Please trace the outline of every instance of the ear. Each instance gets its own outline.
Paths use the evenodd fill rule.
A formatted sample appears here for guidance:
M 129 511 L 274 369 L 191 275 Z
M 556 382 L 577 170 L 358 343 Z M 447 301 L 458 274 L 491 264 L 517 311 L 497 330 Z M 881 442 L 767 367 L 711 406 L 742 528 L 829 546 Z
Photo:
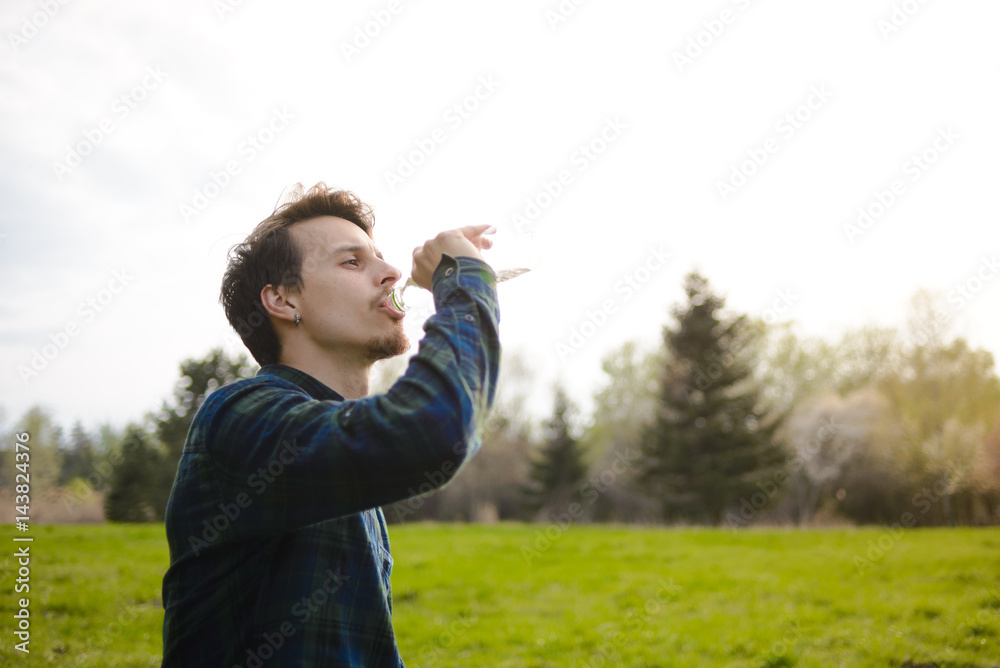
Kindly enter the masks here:
M 294 323 L 294 317 L 298 310 L 295 296 L 288 291 L 283 285 L 276 288 L 270 283 L 263 288 L 260 294 L 261 302 L 268 314 L 280 320 L 285 320 L 290 323 Z

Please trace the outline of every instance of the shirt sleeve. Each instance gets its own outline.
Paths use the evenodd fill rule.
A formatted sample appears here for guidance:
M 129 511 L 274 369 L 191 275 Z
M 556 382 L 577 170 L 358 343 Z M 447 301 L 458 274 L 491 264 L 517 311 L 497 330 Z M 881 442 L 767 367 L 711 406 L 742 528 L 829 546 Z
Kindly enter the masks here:
M 384 394 L 340 402 L 314 399 L 288 382 L 251 385 L 227 398 L 208 420 L 205 435 L 206 450 L 216 466 L 225 498 L 246 500 L 242 518 L 232 528 L 244 537 L 267 535 L 399 501 L 426 491 L 428 481 L 434 488 L 445 484 L 480 447 L 483 427 L 495 397 L 500 353 L 495 275 L 488 265 L 474 258 L 444 255 L 431 280 L 437 312 L 424 323 L 424 336 L 404 375 Z

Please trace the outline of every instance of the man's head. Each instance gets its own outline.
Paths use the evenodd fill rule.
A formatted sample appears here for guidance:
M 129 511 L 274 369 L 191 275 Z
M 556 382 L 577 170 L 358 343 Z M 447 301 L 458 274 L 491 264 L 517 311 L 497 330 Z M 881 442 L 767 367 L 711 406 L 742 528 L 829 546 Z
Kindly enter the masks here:
M 351 192 L 334 190 L 320 183 L 305 191 L 298 185 L 289 199 L 258 225 L 244 242 L 231 249 L 220 296 L 227 318 L 260 365 L 276 363 L 287 357 L 291 347 L 317 349 L 356 356 L 369 362 L 403 353 L 410 347 L 395 310 L 380 306 L 401 274 L 383 260 L 372 240 L 374 220 L 372 209 Z

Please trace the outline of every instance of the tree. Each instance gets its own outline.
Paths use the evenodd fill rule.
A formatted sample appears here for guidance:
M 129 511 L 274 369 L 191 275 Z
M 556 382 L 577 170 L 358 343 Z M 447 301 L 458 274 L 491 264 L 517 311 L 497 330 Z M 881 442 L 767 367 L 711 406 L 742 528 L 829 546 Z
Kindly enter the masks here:
M 534 368 L 525 351 L 505 349 L 502 354 L 495 404 L 483 428 L 481 448 L 445 486 L 426 494 L 386 505 L 382 509 L 388 522 L 396 522 L 434 519 L 485 522 L 508 519 L 530 520 L 524 506 L 522 489 L 528 477 L 528 461 L 533 442 L 534 424 L 526 409 L 529 397 L 535 385 L 532 373 Z
M 841 490 L 838 499 L 848 499 L 842 506 L 857 519 L 870 522 L 874 515 L 860 517 L 858 513 L 878 513 L 893 506 L 889 498 L 880 503 L 871 503 L 881 493 L 894 492 L 897 486 L 892 484 L 891 461 L 886 447 L 892 440 L 887 422 L 888 403 L 873 387 L 851 392 L 845 399 L 832 392 L 800 401 L 783 422 L 776 436 L 785 448 L 788 456 L 787 482 L 791 495 L 791 512 L 799 524 L 809 523 L 822 502 L 832 500 L 836 490 Z M 855 500 L 860 498 L 868 503 L 859 509 Z M 866 476 L 877 471 L 878 477 L 873 480 Z
M 642 350 L 636 342 L 629 341 L 602 358 L 601 367 L 606 377 L 606 383 L 595 392 L 592 420 L 586 429 L 582 438 L 583 449 L 590 461 L 602 460 L 609 450 L 622 447 L 638 447 L 644 428 L 651 423 L 655 412 L 657 392 L 657 369 L 662 366 L 657 352 Z
M 111 474 L 110 489 L 104 501 L 105 516 L 108 521 L 123 522 L 143 522 L 162 517 L 162 512 L 158 513 L 150 499 L 156 495 L 153 486 L 157 470 L 162 458 L 159 452 L 149 444 L 147 434 L 141 426 L 131 425 L 127 428 L 122 444 L 121 458 Z
M 983 444 L 981 465 L 977 469 L 978 473 L 977 481 L 982 492 L 987 493 L 1000 493 L 1000 421 L 999 419 L 984 441 Z
M 600 364 L 607 381 L 595 392 L 593 415 L 581 439 L 584 455 L 591 464 L 586 480 L 594 482 L 584 490 L 584 518 L 593 521 L 647 522 L 656 520 L 659 515 L 658 503 L 637 490 L 633 483 L 644 431 L 652 424 L 656 410 L 658 374 L 663 365 L 660 351 L 643 349 L 636 342 L 628 341 L 605 356 Z
M 68 447 L 61 447 L 60 451 L 62 462 L 58 483 L 60 485 L 64 485 L 76 478 L 86 478 L 93 473 L 97 460 L 97 455 L 93 438 L 85 430 L 78 420 L 73 426 Z
M 816 337 L 799 338 L 788 325 L 766 326 L 761 320 L 753 324 L 762 333 L 752 344 L 755 363 L 754 373 L 766 404 L 770 409 L 783 416 L 792 411 L 796 404 L 814 397 L 834 392 L 842 397 L 880 381 L 895 371 L 899 364 L 898 345 L 895 331 L 890 329 L 867 327 L 845 333 L 838 343 L 833 344 Z
M 56 488 L 60 475 L 61 461 L 61 452 L 63 444 L 63 431 L 53 420 L 49 412 L 39 406 L 33 406 L 16 422 L 12 425 L 11 434 L 26 432 L 29 436 L 28 446 L 30 450 L 30 482 L 33 499 Z M 5 444 L 8 448 L 3 466 L 4 478 L 0 481 L 0 485 L 14 485 L 14 474 L 18 472 L 14 469 L 15 457 L 14 447 L 10 445 L 12 441 L 9 437 Z
M 834 366 L 834 388 L 843 396 L 868 386 L 877 385 L 896 372 L 901 363 L 900 348 L 897 332 L 891 328 L 863 327 L 857 330 L 845 333 L 833 351 L 835 361 Z
M 981 459 L 976 470 L 975 484 L 979 495 L 981 515 L 980 523 L 1000 523 L 1000 421 L 999 419 L 982 443 Z
M 587 472 L 579 440 L 571 433 L 571 420 L 574 409 L 563 387 L 557 385 L 554 395 L 554 405 L 552 417 L 544 423 L 544 441 L 538 457 L 530 461 L 529 482 L 525 489 L 526 504 L 531 511 L 536 512 L 541 509 L 561 505 L 567 505 L 578 499 L 578 484 Z
M 236 359 L 227 357 L 222 348 L 215 348 L 205 357 L 200 359 L 190 358 L 180 364 L 180 378 L 175 386 L 173 397 L 170 403 L 164 401 L 157 418 L 156 429 L 159 438 L 176 464 L 185 441 L 188 430 L 196 412 L 209 394 L 220 387 L 241 378 L 253 377 L 259 367 L 248 362 L 246 355 L 242 354 Z
M 685 289 L 689 303 L 673 310 L 676 327 L 664 326 L 665 363 L 655 420 L 643 437 L 643 461 L 636 482 L 645 492 L 661 501 L 663 519 L 687 519 L 718 524 L 725 510 L 738 502 L 740 498 L 758 491 L 757 483 L 765 481 L 784 460 L 783 453 L 771 440 L 779 421 L 767 412 L 751 376 L 749 355 L 756 333 L 748 325 L 745 316 L 720 319 L 725 300 L 711 292 L 707 280 L 696 272 L 686 276 Z
M 259 367 L 248 362 L 246 355 L 242 354 L 235 359 L 226 356 L 222 348 L 215 348 L 203 359 L 190 358 L 180 364 L 180 378 L 175 386 L 171 402 L 164 401 L 158 414 L 154 417 L 157 437 L 164 449 L 157 468 L 153 472 L 151 502 L 158 518 L 163 517 L 187 434 L 196 412 L 209 394 L 219 388 L 238 379 L 252 377 Z
M 889 399 L 902 432 L 896 457 L 900 474 L 915 490 L 929 486 L 940 490 L 940 499 L 931 518 L 938 517 L 950 525 L 958 521 L 953 501 L 958 497 L 966 506 L 971 506 L 971 497 L 981 485 L 977 479 L 977 468 L 982 460 L 987 433 L 1000 417 L 1000 383 L 994 371 L 994 359 L 989 351 L 971 348 L 962 338 L 946 341 L 948 318 L 936 305 L 931 293 L 921 292 L 913 298 L 907 345 L 902 351 L 899 369 L 879 382 L 879 388 Z

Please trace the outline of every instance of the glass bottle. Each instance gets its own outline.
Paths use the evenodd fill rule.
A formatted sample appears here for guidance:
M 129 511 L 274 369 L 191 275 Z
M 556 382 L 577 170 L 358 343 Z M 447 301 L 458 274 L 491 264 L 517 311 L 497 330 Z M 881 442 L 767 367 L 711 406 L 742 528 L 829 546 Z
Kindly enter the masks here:
M 480 251 L 484 259 L 494 270 L 498 284 L 524 274 L 536 268 L 540 261 L 541 251 L 533 231 L 518 226 L 513 223 L 506 223 L 489 228 L 485 233 L 490 235 L 493 242 L 492 248 Z M 391 295 L 391 302 L 396 309 L 408 313 L 412 307 L 405 298 L 410 287 L 416 285 L 411 276 L 407 276 L 405 280 L 401 279 L 397 284 Z

